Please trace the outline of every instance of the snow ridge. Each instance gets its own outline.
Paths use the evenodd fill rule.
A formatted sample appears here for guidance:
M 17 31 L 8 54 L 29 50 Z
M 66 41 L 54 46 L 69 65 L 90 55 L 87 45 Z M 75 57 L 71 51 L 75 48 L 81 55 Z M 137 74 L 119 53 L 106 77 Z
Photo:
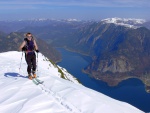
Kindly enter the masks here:
M 104 95 L 100 93 L 85 87 L 80 84 L 73 78 L 71 76 L 65 69 L 62 70 L 70 81 L 61 78 L 61 74 L 58 72 L 58 68 L 47 60 L 45 58 L 40 52 L 38 58 L 38 70 L 37 74 L 40 80 L 44 81 L 45 84 L 35 85 L 32 80 L 29 80 L 26 75 L 27 75 L 26 69 L 27 67 L 24 57 L 21 65 L 20 74 L 19 71 L 20 59 L 22 54 L 21 52 L 11 51 L 13 52 L 0 53 L 0 67 L 1 71 L 0 72 L 0 113 L 101 113 L 99 112 L 106 113 L 144 113 L 144 112 L 132 106 L 127 103 L 116 100 Z
M 113 23 L 117 25 L 125 26 L 126 27 L 135 29 L 141 27 L 142 25 L 143 24 L 147 21 L 143 19 L 139 19 L 125 18 L 120 18 L 114 17 L 116 18 L 109 18 L 101 20 L 101 22 L 106 23 Z

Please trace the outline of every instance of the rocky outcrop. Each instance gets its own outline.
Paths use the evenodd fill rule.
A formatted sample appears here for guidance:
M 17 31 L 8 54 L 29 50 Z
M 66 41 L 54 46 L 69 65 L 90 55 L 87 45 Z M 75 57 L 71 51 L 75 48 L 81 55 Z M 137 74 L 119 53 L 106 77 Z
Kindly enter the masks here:
M 127 60 L 124 56 L 120 56 L 116 58 L 107 59 L 109 60 L 104 60 L 100 61 L 100 63 L 97 70 L 98 71 L 104 72 L 103 73 L 108 71 L 114 73 L 120 72 L 118 73 L 128 72 L 134 70 L 134 68 L 131 63 L 130 63 L 128 59 Z

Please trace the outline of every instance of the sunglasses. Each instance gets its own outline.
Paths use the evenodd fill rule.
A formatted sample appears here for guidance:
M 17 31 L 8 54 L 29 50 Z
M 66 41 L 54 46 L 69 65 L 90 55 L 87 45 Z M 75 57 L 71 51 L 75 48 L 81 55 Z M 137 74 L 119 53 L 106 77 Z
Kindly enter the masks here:
M 27 38 L 32 38 L 32 36 L 27 36 Z

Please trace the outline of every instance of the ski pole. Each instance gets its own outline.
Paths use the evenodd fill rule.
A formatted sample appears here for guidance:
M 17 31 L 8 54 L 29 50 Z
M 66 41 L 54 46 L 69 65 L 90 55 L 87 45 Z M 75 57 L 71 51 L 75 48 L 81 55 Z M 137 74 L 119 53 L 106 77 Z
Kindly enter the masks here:
M 22 50 L 21 62 L 20 61 L 19 73 L 20 74 L 21 65 L 23 56 L 23 52 Z
M 37 61 L 36 65 L 37 71 L 38 73 L 38 52 L 37 54 Z M 38 78 L 38 75 L 37 76 Z

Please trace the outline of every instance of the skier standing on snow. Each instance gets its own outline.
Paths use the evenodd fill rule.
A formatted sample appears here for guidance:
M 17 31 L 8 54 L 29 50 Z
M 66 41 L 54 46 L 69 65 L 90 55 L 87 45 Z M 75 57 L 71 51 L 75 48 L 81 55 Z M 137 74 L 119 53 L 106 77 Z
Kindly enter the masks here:
M 24 40 L 22 44 L 20 45 L 19 50 L 25 51 L 25 57 L 28 67 L 27 65 L 28 78 L 32 80 L 32 78 L 36 78 L 36 72 L 35 74 L 36 68 L 36 56 L 35 51 L 38 53 L 39 52 L 38 47 L 35 40 L 34 41 L 33 37 L 31 33 L 27 33 L 26 35 L 26 39 L 25 37 Z

